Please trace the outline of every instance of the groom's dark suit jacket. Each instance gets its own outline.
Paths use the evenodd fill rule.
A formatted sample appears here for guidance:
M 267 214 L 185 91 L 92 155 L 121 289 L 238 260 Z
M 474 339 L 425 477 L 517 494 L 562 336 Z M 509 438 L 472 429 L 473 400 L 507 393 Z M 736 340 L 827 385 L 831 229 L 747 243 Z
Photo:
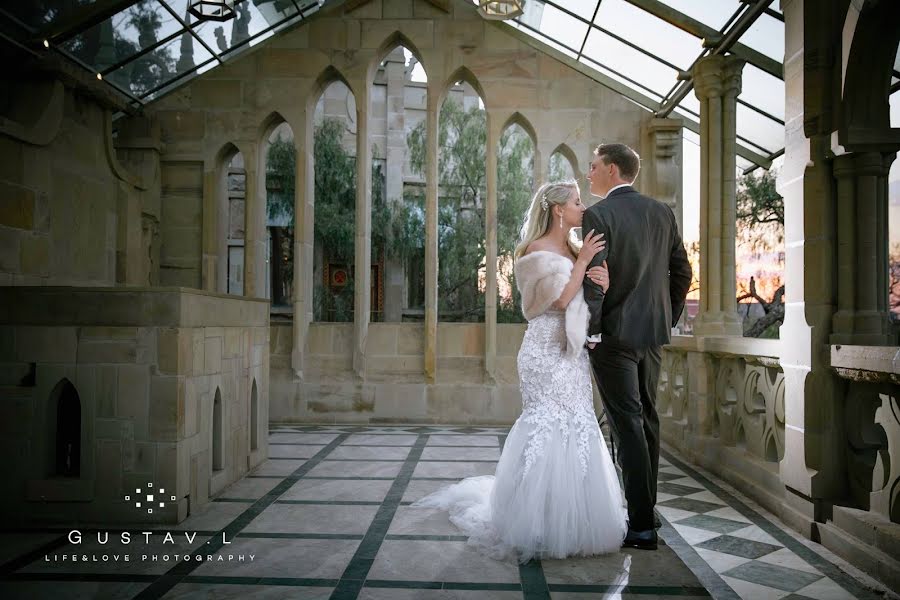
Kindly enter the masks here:
M 585 277 L 584 295 L 590 309 L 589 335 L 602 334 L 602 339 L 638 350 L 670 343 L 670 331 L 683 311 L 692 273 L 674 215 L 667 205 L 638 193 L 631 185 L 614 190 L 584 213 L 581 234 L 586 235 L 592 229 L 605 235 L 606 248 L 594 257 L 590 266 L 601 265 L 606 259 L 610 277 L 610 286 L 607 294 Z

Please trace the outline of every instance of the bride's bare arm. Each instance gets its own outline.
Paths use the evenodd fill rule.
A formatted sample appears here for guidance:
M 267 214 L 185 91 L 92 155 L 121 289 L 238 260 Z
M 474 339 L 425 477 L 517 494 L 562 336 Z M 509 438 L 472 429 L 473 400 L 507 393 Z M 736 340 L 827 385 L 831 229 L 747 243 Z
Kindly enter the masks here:
M 570 279 L 564 288 L 560 296 L 551 306 L 556 309 L 560 310 L 564 310 L 575 296 L 578 290 L 582 287 L 584 279 L 585 273 L 593 257 L 605 247 L 605 241 L 602 239 L 604 234 L 595 234 L 592 229 L 585 237 L 581 249 L 573 267 Z

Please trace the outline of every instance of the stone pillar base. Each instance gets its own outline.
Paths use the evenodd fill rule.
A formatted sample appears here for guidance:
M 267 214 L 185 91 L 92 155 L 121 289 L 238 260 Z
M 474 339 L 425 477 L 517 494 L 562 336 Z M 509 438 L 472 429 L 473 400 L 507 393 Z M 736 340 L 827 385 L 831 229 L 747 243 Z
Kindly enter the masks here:
M 694 334 L 706 336 L 735 336 L 739 337 L 743 336 L 743 320 L 737 313 L 715 312 L 699 313 L 694 322 Z

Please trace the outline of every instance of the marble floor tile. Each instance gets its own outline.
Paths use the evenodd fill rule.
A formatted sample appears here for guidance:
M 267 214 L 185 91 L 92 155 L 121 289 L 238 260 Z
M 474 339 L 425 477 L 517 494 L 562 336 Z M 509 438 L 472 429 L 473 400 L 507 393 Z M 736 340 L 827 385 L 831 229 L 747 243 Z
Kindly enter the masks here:
M 307 476 L 314 477 L 397 477 L 404 463 L 395 461 L 334 461 L 324 460 L 307 472 Z
M 667 506 L 665 503 L 658 503 L 656 507 L 657 512 L 671 522 L 676 523 L 683 519 L 697 516 L 698 513 Z
M 302 586 L 266 585 L 217 584 L 195 583 L 182 583 L 175 586 L 166 594 L 162 596 L 162 600 L 196 600 L 200 599 L 219 600 L 292 600 L 300 598 L 304 600 L 328 600 L 334 588 Z
M 452 484 L 454 482 L 448 481 L 422 480 L 411 479 L 402 498 L 402 502 L 413 502 L 435 491 Z
M 746 539 L 761 542 L 779 547 L 783 547 L 783 544 L 757 526 L 755 525 L 751 525 L 733 532 L 732 535 Z
M 794 592 L 812 583 L 822 579 L 822 576 L 775 565 L 768 564 L 756 561 L 750 561 L 725 572 L 721 575 L 777 589 L 787 592 Z
M 161 575 L 182 561 L 184 557 L 203 545 L 210 537 L 198 534 L 190 536 L 190 541 L 184 533 L 172 533 L 170 538 L 165 537 L 168 532 L 154 531 L 147 536 L 135 530 L 126 541 L 118 534 L 108 533 L 108 537 L 84 531 L 79 544 L 69 543 L 18 570 L 29 573 L 121 574 Z
M 394 482 L 389 480 L 333 480 L 301 479 L 282 495 L 279 500 L 347 501 L 360 501 L 379 502 L 383 501 Z
M 259 499 L 270 491 L 280 483 L 280 479 L 244 478 L 229 486 L 218 495 L 217 498 L 232 498 Z
M 694 546 L 720 536 L 721 534 L 707 530 L 681 525 L 677 522 L 672 524 L 677 533 L 689 544 Z
M 358 433 L 349 436 L 342 445 L 358 445 L 373 446 L 377 445 L 400 446 L 412 446 L 416 441 L 418 436 L 413 434 L 368 434 Z
M 59 533 L 0 533 L 0 565 L 4 564 L 62 536 L 69 532 L 61 532 Z
M 743 522 L 747 524 L 751 524 L 750 520 L 742 514 L 730 506 L 725 507 L 704 513 L 707 515 L 713 516 L 739 522 Z
M 830 579 L 825 577 L 798 590 L 794 593 L 818 600 L 853 600 L 854 596 L 849 592 Z
M 815 574 L 821 574 L 820 571 L 811 565 L 802 558 L 789 549 L 785 548 L 780 549 L 757 559 L 759 561 L 790 568 Z
M 364 586 L 359 596 L 359 600 L 522 600 L 522 591 L 477 590 L 427 589 L 371 588 Z
M 184 521 L 178 525 L 178 530 L 189 531 L 218 531 L 222 529 L 252 505 L 254 502 L 210 502 L 192 514 Z M 173 527 L 164 525 L 157 527 L 162 530 L 169 529 Z M 273 481 L 265 479 L 260 481 Z
M 789 593 L 785 591 L 753 583 L 740 579 L 723 576 L 722 580 L 727 584 L 744 600 L 779 600 L 786 597 Z
M 345 505 L 276 504 L 268 507 L 245 527 L 242 533 L 315 533 L 338 534 L 365 534 L 379 507 L 375 506 Z
M 462 535 L 461 531 L 450 522 L 447 510 L 401 506 L 396 511 L 387 533 L 391 535 Z
M 747 527 L 746 523 L 739 522 L 712 516 L 707 513 L 701 515 L 697 515 L 683 519 L 678 520 L 678 524 L 707 530 L 725 534 L 727 534 Z
M 408 456 L 410 451 L 410 447 L 359 446 L 351 446 L 343 445 L 338 447 L 328 455 L 327 459 L 355 459 L 378 460 L 405 460 Z
M 325 445 L 337 438 L 337 434 L 315 433 L 283 432 L 270 433 L 269 442 L 307 444 Z
M 735 567 L 750 561 L 751 559 L 706 549 L 697 546 L 695 549 L 699 556 L 717 573 L 721 573 L 729 570 Z
M 305 459 L 311 458 L 325 446 L 303 445 L 288 445 L 270 444 L 268 454 L 269 458 L 282 458 Z
M 719 497 L 707 490 L 698 490 L 692 493 L 684 495 L 683 498 L 690 500 L 696 500 L 719 505 L 715 508 L 720 508 L 727 505 L 727 503 Z
M 235 562 L 204 562 L 194 570 L 193 575 L 213 575 L 237 577 L 275 577 L 339 579 L 359 545 L 359 540 L 321 539 L 291 539 L 247 538 L 237 537 L 229 547 L 228 552 L 233 555 L 254 555 L 253 561 Z
M 702 484 L 690 477 L 679 477 L 675 479 L 669 480 L 670 483 L 690 487 L 694 488 L 698 491 L 706 489 Z
M 286 476 L 291 474 L 307 461 L 303 459 L 295 460 L 270 460 L 264 462 L 254 469 L 250 474 L 255 475 L 271 475 Z
M 482 475 L 494 475 L 496 468 L 495 462 L 421 462 L 417 464 L 413 474 L 413 478 L 426 477 L 446 477 L 461 478 Z
M 562 560 L 541 560 L 545 578 L 548 583 L 594 585 L 677 586 L 691 586 L 702 587 L 696 577 L 684 564 L 670 547 L 661 545 L 659 550 L 651 553 L 639 550 L 629 550 L 611 554 L 586 557 L 573 557 Z
M 385 580 L 442 581 L 467 582 L 498 582 L 519 583 L 518 566 L 514 563 L 489 560 L 465 542 L 445 541 L 425 541 L 385 540 L 380 548 L 368 575 L 368 579 Z
M 465 446 L 488 447 L 499 447 L 499 441 L 497 436 L 493 435 L 463 435 L 450 434 L 446 435 L 434 435 L 430 436 L 426 445 L 429 446 Z
M 500 457 L 500 447 L 447 447 L 433 446 L 424 448 L 421 457 L 422 460 L 486 460 L 497 461 Z
M 149 585 L 149 583 L 135 582 L 41 581 L 1 581 L 0 586 L 0 596 L 5 600 L 34 600 L 44 598 L 51 598 L 55 600 L 93 600 L 102 598 L 104 600 L 127 600 L 132 598 Z
M 669 507 L 689 511 L 696 513 L 704 513 L 721 508 L 723 504 L 718 504 L 706 501 L 682 497 L 657 503 L 657 511 L 662 507 Z
M 765 543 L 732 536 L 733 535 L 721 535 L 715 538 L 696 544 L 697 547 L 735 555 L 750 559 L 755 559 L 772 553 L 778 550 L 780 546 Z

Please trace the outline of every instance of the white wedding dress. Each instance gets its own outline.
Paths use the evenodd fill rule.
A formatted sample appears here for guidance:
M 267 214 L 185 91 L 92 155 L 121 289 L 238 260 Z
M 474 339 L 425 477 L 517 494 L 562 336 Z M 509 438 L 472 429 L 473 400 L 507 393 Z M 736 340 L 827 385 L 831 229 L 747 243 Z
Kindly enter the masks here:
M 573 355 L 567 352 L 565 312 L 548 310 L 530 319 L 518 356 L 518 371 L 523 402 L 522 413 L 509 432 L 494 475 L 468 478 L 419 500 L 413 506 L 449 509 L 451 522 L 469 537 L 469 542 L 497 560 L 514 559 L 525 562 L 532 558 L 561 558 L 574 555 L 592 555 L 618 551 L 626 531 L 626 513 L 617 473 L 601 434 L 593 407 L 589 360 L 583 348 Z

